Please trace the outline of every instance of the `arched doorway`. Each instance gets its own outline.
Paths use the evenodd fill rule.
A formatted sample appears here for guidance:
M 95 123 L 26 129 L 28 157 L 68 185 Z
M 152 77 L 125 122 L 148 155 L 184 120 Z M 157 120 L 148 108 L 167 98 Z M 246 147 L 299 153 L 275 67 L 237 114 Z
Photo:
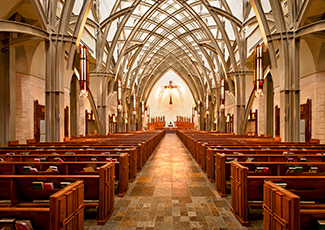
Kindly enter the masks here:
M 264 80 L 265 94 L 266 97 L 265 100 L 266 109 L 265 112 L 266 120 L 265 118 L 266 123 L 265 132 L 266 136 L 273 136 L 273 130 L 274 122 L 273 124 L 274 118 L 273 120 L 274 108 L 274 101 L 273 82 L 272 77 L 270 73 L 269 72 Z

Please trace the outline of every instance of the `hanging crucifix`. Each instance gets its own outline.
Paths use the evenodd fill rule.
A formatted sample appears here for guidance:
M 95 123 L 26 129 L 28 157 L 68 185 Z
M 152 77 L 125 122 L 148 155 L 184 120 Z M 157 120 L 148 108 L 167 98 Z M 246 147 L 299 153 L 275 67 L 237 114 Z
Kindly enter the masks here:
M 164 86 L 165 89 L 170 89 L 170 99 L 169 104 L 172 105 L 172 91 L 171 90 L 175 88 L 176 90 L 177 86 L 172 84 L 172 81 L 169 81 L 169 85 Z

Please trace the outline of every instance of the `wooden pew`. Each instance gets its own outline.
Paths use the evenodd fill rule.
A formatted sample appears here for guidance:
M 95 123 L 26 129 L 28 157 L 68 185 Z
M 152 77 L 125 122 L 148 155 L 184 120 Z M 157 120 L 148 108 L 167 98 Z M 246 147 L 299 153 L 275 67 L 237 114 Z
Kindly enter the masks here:
M 303 180 L 304 187 L 302 191 L 295 188 L 284 188 L 270 181 L 264 181 L 264 200 L 263 204 L 264 216 L 263 221 L 265 230 L 277 229 L 296 230 L 304 230 L 317 229 L 317 220 L 324 219 L 325 217 L 325 213 L 324 196 L 321 195 L 317 196 L 310 196 L 311 191 L 315 194 L 325 194 L 324 180 L 315 179 L 311 180 Z M 308 204 L 300 203 L 302 201 L 314 201 L 315 203 Z M 308 191 L 308 188 L 314 190 Z
M 323 155 L 323 153 L 319 153 L 319 150 L 313 151 L 314 152 L 308 151 L 295 151 L 294 155 L 288 154 L 283 154 L 284 151 L 280 150 L 273 151 L 255 150 L 251 150 L 239 151 L 241 152 L 231 150 L 219 152 L 218 150 L 213 150 L 215 149 L 208 148 L 206 152 L 207 157 L 207 176 L 210 181 L 213 182 L 215 181 L 215 166 L 216 162 L 215 161 L 216 157 L 215 157 L 217 153 L 223 153 L 229 156 L 229 155 L 233 155 L 232 157 L 236 158 L 242 155 L 246 156 L 248 154 L 263 154 L 267 156 L 270 155 L 270 156 L 275 155 L 281 155 L 290 157 L 293 156 L 298 156 L 302 157 L 307 155 L 314 156 L 319 155 Z
M 35 203 L 19 203 L 19 197 L 17 189 L 11 188 L 12 195 L 11 204 L 6 207 L 0 207 L 0 218 L 13 218 L 26 219 L 30 220 L 34 229 L 50 230 L 73 229 L 80 230 L 84 229 L 84 186 L 83 181 L 77 181 L 69 186 L 60 190 L 59 189 L 44 192 L 45 198 L 50 202 L 41 204 Z M 13 182 L 13 187 L 17 185 Z
M 248 176 L 248 172 L 247 167 L 242 165 L 237 162 L 232 162 L 231 165 L 231 209 L 234 214 L 241 224 L 245 226 L 249 225 L 249 208 L 262 208 L 263 200 L 263 188 L 264 180 L 269 180 L 278 183 L 286 183 L 288 188 L 293 188 L 297 190 L 303 190 L 304 188 L 308 190 L 310 197 L 317 197 L 319 194 L 306 186 L 306 181 L 314 181 L 311 185 L 314 183 L 320 183 L 324 184 L 325 180 L 325 176 L 267 176 L 263 175 L 257 176 Z
M 54 157 L 55 158 L 59 157 L 65 161 L 91 161 L 91 158 L 97 158 L 98 161 L 106 161 L 106 158 L 113 158 L 118 159 L 124 153 L 128 153 L 128 164 L 129 164 L 128 168 L 129 178 L 131 182 L 135 180 L 137 172 L 137 159 L 136 154 L 137 156 L 136 148 L 125 150 L 118 149 L 120 150 L 113 149 L 99 150 L 86 150 L 74 149 L 69 151 L 65 150 L 50 149 L 46 150 L 22 150 L 18 149 L 14 151 L 8 152 L 0 149 L 0 158 L 2 158 L 6 161 L 34 161 L 35 158 L 46 158 L 50 161 L 54 161 Z M 16 155 L 7 155 L 7 153 L 14 154 Z M 69 155 L 70 153 L 74 153 L 74 155 Z M 107 156 L 106 153 L 111 153 Z M 68 155 L 65 153 L 69 153 Z
M 5 162 L 0 162 L 0 175 L 99 175 L 97 168 L 102 166 L 108 163 L 104 161 L 100 162 L 82 161 L 68 162 L 7 162 L 3 161 Z M 117 195 L 121 197 L 125 195 L 128 189 L 128 157 L 126 153 L 119 156 L 118 162 L 113 162 L 115 165 L 115 171 L 117 190 Z M 31 166 L 37 169 L 39 173 L 24 172 L 24 166 Z M 51 166 L 58 166 L 58 172 L 44 172 Z M 83 169 L 87 167 L 92 167 L 94 170 L 94 172 L 83 172 Z
M 135 153 L 137 154 L 132 154 L 132 150 L 130 153 L 130 181 L 134 181 L 136 177 L 136 172 L 141 170 L 142 167 L 148 159 L 161 140 L 165 134 L 165 131 L 156 131 L 152 132 L 143 132 L 125 133 L 117 134 L 106 136 L 86 137 L 80 138 L 74 138 L 69 141 L 63 143 L 61 142 L 56 142 L 34 143 L 30 141 L 27 145 L 18 144 L 18 142 L 13 142 L 12 147 L 1 148 L 2 150 L 7 151 L 18 151 L 18 149 L 26 150 L 31 151 L 31 149 L 42 149 L 50 151 L 54 150 L 59 151 L 64 151 L 66 150 L 71 151 L 82 148 L 85 151 L 92 149 L 94 151 L 100 149 L 109 151 L 109 148 L 118 148 L 128 150 L 134 147 L 136 148 Z
M 83 180 L 85 191 L 83 200 L 91 202 L 85 202 L 85 207 L 93 207 L 97 209 L 97 216 L 98 224 L 102 225 L 105 224 L 108 219 L 114 211 L 114 188 L 115 174 L 114 172 L 115 168 L 114 163 L 110 162 L 100 167 L 99 175 L 0 175 L 0 199 L 5 200 L 10 200 L 10 204 L 6 207 L 18 207 L 27 202 L 31 204 L 33 200 L 44 200 L 48 198 L 50 194 L 59 190 L 60 189 L 48 190 L 32 190 L 32 181 L 43 181 L 54 182 L 55 188 L 59 188 L 62 181 L 72 181 Z
M 305 158 L 309 164 L 316 163 L 325 162 L 325 155 L 284 155 L 280 154 L 276 155 L 258 154 L 251 154 L 239 155 L 227 154 L 215 153 L 215 167 L 216 189 L 221 197 L 225 197 L 227 194 L 227 185 L 230 185 L 230 181 L 228 182 L 226 181 L 230 180 L 230 173 L 231 169 L 230 168 L 231 163 L 229 160 L 227 163 L 227 159 L 236 158 L 238 162 L 246 162 L 248 158 L 253 158 L 255 163 L 258 162 L 279 162 L 283 163 L 288 161 L 288 158 L 292 158 L 293 162 L 299 162 L 300 158 Z

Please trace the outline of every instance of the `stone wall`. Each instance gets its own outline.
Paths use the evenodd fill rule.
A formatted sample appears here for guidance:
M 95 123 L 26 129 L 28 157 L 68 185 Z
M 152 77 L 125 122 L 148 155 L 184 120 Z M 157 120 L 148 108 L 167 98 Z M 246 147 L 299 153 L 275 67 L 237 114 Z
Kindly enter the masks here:
M 18 73 L 16 75 L 16 139 L 21 143 L 25 143 L 27 139 L 34 139 L 34 101 L 38 100 L 40 105 L 45 105 L 45 80 L 29 75 Z
M 303 78 L 302 77 L 300 87 L 301 85 L 300 98 L 300 104 L 305 104 L 308 98 L 312 100 L 312 139 L 320 139 L 321 143 L 325 143 L 325 90 L 324 92 L 325 86 L 325 71 L 320 73 L 313 74 Z

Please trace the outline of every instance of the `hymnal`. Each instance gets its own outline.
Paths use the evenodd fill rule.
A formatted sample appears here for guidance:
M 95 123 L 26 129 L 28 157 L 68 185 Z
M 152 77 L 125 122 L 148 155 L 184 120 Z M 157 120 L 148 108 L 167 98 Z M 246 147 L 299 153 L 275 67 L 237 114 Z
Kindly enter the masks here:
M 34 162 L 40 162 L 41 161 L 40 158 L 34 158 Z
M 44 183 L 41 181 L 34 181 L 33 183 L 32 181 L 32 186 L 34 190 L 40 190 L 44 189 Z
M 60 158 L 54 158 L 54 161 L 57 162 L 65 162 Z
M 325 230 L 325 220 L 317 220 L 317 224 L 318 224 L 317 230 Z
M 37 173 L 38 171 L 38 169 L 36 168 L 32 168 L 34 167 L 30 168 L 30 172 Z
M 94 167 L 87 167 L 82 169 L 86 172 L 95 172 L 93 168 Z
M 254 158 L 248 158 L 247 157 L 246 162 L 254 162 Z
M 317 173 L 318 171 L 318 167 L 310 167 L 309 171 L 307 172 L 312 173 Z
M 60 183 L 61 188 L 64 188 L 70 185 L 72 183 L 70 182 L 64 182 L 64 181 Z
M 31 166 L 24 166 L 23 168 L 23 172 L 30 172 L 30 169 L 33 167 Z
M 295 169 L 295 173 L 302 173 L 303 172 L 303 168 L 299 166 L 298 165 Z
M 288 167 L 287 172 L 290 173 L 294 173 L 296 168 L 294 167 Z
M 31 224 L 30 220 L 16 220 L 15 222 L 17 226 L 18 229 L 21 230 L 33 230 L 33 228 Z
M 15 218 L 2 218 L 0 221 L 0 229 L 11 230 L 16 230 L 17 228 L 15 222 Z
M 264 167 L 256 167 L 255 170 L 256 173 L 262 173 L 264 169 Z
M 268 173 L 269 172 L 269 168 L 268 167 L 264 167 L 263 169 L 263 173 Z
M 293 162 L 293 158 L 287 158 L 287 162 Z
M 286 188 L 287 184 L 288 183 L 274 183 L 277 185 L 283 188 Z
M 47 158 L 40 158 L 40 162 L 47 162 Z
M 46 190 L 50 190 L 54 189 L 54 183 L 52 182 L 48 182 L 44 183 L 44 189 Z

